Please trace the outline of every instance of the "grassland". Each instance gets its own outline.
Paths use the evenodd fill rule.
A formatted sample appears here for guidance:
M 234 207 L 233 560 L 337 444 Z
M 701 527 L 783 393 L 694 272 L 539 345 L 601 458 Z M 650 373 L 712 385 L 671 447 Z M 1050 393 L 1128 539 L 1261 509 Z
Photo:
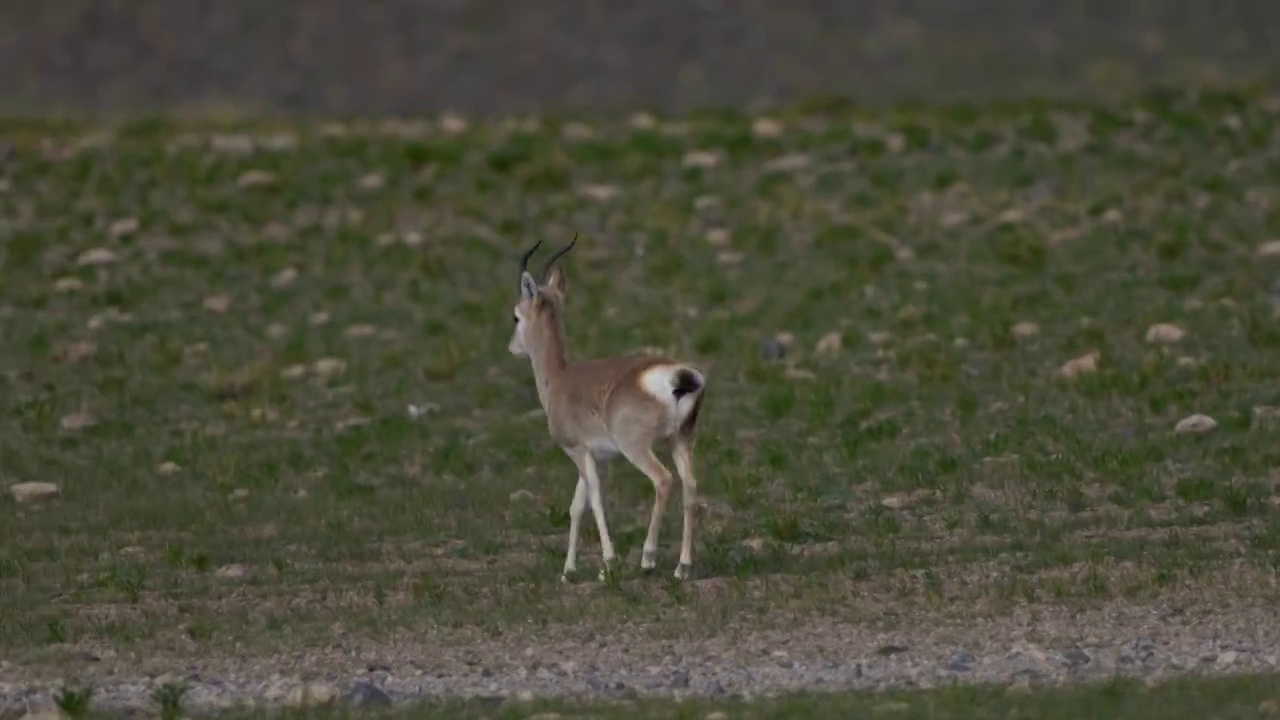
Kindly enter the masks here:
M 379 668 L 478 686 L 563 661 L 655 666 L 697 652 L 709 663 L 750 652 L 781 673 L 831 657 L 884 657 L 895 637 L 933 662 L 997 632 L 989 644 L 1107 645 L 1121 615 L 1147 635 L 1199 623 L 1263 667 L 1274 645 L 1276 572 L 1280 564 L 1280 317 L 1277 306 L 1280 103 L 1244 92 L 1193 96 L 1158 93 L 1110 106 L 1027 104 L 864 111 L 836 106 L 797 107 L 768 119 L 729 113 L 674 119 L 609 118 L 221 126 L 142 121 L 110 127 L 8 121 L 13 151 L 0 167 L 0 482 L 56 482 L 58 498 L 0 504 L 0 680 L 279 673 L 333 678 Z M 618 583 L 560 584 L 573 466 L 548 440 L 527 364 L 506 354 L 519 251 L 539 237 L 554 245 L 582 235 L 568 259 L 570 351 L 580 357 L 656 346 L 702 363 L 711 382 L 697 454 L 702 500 L 693 582 L 674 583 L 679 512 L 667 513 L 658 579 L 637 573 L 652 489 L 635 469 L 618 463 L 605 478 L 611 526 L 625 564 Z M 595 569 L 600 553 L 588 522 L 579 567 Z M 1215 419 L 1210 430 L 1176 433 L 1178 422 L 1199 412 Z M 1225 650 L 1189 645 L 1169 657 Z

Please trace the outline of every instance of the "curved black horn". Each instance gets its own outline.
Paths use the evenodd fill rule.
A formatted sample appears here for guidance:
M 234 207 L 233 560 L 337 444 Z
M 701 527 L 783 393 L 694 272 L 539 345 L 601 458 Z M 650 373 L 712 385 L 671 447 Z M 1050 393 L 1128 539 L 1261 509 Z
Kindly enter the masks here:
M 566 246 L 554 254 L 544 265 L 542 273 L 543 278 L 545 279 L 555 261 L 568 252 L 575 246 L 579 234 L 575 233 L 573 240 Z
M 529 260 L 541 244 L 541 240 L 538 240 L 533 246 L 522 255 L 520 262 L 520 275 L 527 271 Z

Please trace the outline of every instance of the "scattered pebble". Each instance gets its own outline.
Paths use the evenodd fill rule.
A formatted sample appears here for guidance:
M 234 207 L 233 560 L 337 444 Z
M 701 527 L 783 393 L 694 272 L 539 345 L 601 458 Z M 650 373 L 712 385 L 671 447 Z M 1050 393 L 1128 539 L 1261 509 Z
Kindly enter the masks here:
M 251 492 L 245 488 L 236 488 L 229 494 L 229 499 L 233 501 L 238 501 L 247 499 Z
M 407 412 L 410 419 L 417 420 L 429 414 L 440 411 L 440 405 L 433 403 L 424 403 L 422 404 L 409 404 L 407 407 Z
M 286 267 L 280 271 L 272 278 L 271 283 L 272 287 L 279 289 L 285 288 L 293 283 L 297 278 L 299 273 L 297 269 L 293 267 Z
M 108 229 L 108 233 L 112 238 L 116 239 L 131 235 L 137 232 L 140 226 L 139 220 L 135 217 L 127 217 L 118 219 L 112 222 Z
M 330 316 L 328 312 L 324 311 L 318 311 L 311 314 L 308 319 L 309 324 L 314 327 L 326 325 L 330 322 Z
M 248 577 L 251 573 L 251 569 L 246 565 L 237 563 L 223 566 L 214 571 L 215 576 L 222 579 L 242 579 Z
M 205 310 L 220 314 L 225 314 L 228 310 L 231 303 L 231 299 L 228 295 L 222 294 L 217 294 L 204 299 L 202 305 Z
M 707 231 L 706 236 L 706 240 L 710 246 L 721 249 L 726 248 L 730 245 L 731 238 L 729 230 L 725 228 L 712 228 Z
M 1274 240 L 1260 244 L 1257 248 L 1256 253 L 1257 257 L 1262 258 L 1280 257 L 1280 240 Z
M 1212 430 L 1217 426 L 1217 422 L 1212 418 L 1206 415 L 1197 413 L 1182 419 L 1175 425 L 1175 432 L 1179 434 L 1187 434 L 1204 433 Z
M 237 187 L 248 189 L 267 186 L 273 184 L 276 179 L 274 174 L 264 170 L 256 169 L 251 169 L 241 174 L 237 180 Z
M 325 683 L 305 683 L 292 687 L 285 698 L 286 705 L 296 708 L 311 705 L 319 705 L 333 703 L 339 696 L 339 691 L 335 686 Z
M 838 353 L 842 347 L 842 340 L 843 334 L 839 331 L 831 331 L 818 340 L 815 350 L 818 355 L 832 355 Z
M 79 411 L 61 417 L 59 423 L 62 430 L 67 431 L 76 431 L 93 426 L 96 422 L 90 413 L 86 411 Z
M 178 473 L 181 469 L 177 463 L 170 461 L 165 461 L 157 466 L 156 471 L 158 474 L 166 476 Z
M 385 186 L 385 178 L 381 173 L 375 172 L 370 172 L 360 178 L 357 182 L 357 187 L 362 190 L 367 191 L 375 191 L 381 189 Z
M 1066 361 L 1059 369 L 1059 374 L 1068 378 L 1074 378 L 1082 375 L 1096 372 L 1098 368 L 1098 362 L 1100 358 L 1100 353 L 1095 350 L 1082 356 Z
M 811 166 L 812 160 L 809 155 L 802 153 L 791 153 L 771 159 L 764 164 L 763 169 L 772 172 L 794 172 L 805 169 Z
M 1147 331 L 1145 338 L 1148 343 L 1167 344 L 1172 344 L 1181 341 L 1185 336 L 1185 331 L 1176 325 L 1165 323 L 1158 323 L 1150 326 Z
M 649 130 L 657 127 L 658 122 L 651 114 L 642 112 L 631 115 L 628 122 L 631 127 L 635 129 Z
M 872 332 L 867 335 L 868 339 L 875 347 L 882 348 L 888 345 L 892 342 L 893 337 L 891 333 L 882 331 Z
M 341 375 L 345 372 L 347 365 L 345 361 L 337 358 L 323 358 L 316 361 L 312 366 L 312 371 L 318 379 L 325 381 Z
M 605 202 L 613 199 L 620 193 L 620 189 L 615 186 L 596 183 L 584 183 L 578 187 L 578 193 L 589 199 L 601 202 Z
M 88 250 L 84 252 L 79 256 L 77 261 L 80 266 L 101 266 L 111 264 L 118 261 L 118 255 L 110 249 L 98 247 Z
M 367 681 L 357 681 L 345 697 L 345 701 L 349 704 L 356 707 L 377 706 L 389 706 L 392 702 L 391 697 L 384 691 Z
M 1071 648 L 1062 653 L 1063 661 L 1070 667 L 1078 667 L 1089 664 L 1092 660 L 1091 656 L 1086 652 L 1079 648 Z
M 310 370 L 308 366 L 300 364 L 293 364 L 283 369 L 280 374 L 281 378 L 287 380 L 296 380 L 305 377 Z
M 789 333 L 782 333 L 774 337 L 767 339 L 761 343 L 761 355 L 766 360 L 779 360 L 786 357 L 794 344 L 794 336 Z
M 469 123 L 466 119 L 459 115 L 454 113 L 445 113 L 440 120 L 440 126 L 443 131 L 448 134 L 453 135 L 461 134 L 469 129 Z
M 82 290 L 85 286 L 84 282 L 76 277 L 62 277 L 55 281 L 53 285 L 53 289 L 55 293 L 68 293 Z
M 1029 321 L 1020 321 L 1012 326 L 1011 333 L 1016 339 L 1028 339 L 1039 335 L 1040 331 L 1040 327 L 1037 323 Z
M 94 356 L 96 352 L 96 344 L 88 341 L 78 341 L 67 344 L 60 352 L 59 356 L 62 360 L 73 363 L 88 359 Z
M 518 489 L 510 494 L 509 501 L 513 503 L 518 502 L 526 502 L 533 501 L 536 496 L 530 491 L 526 489 Z
M 760 139 L 773 139 L 782 135 L 784 128 L 780 122 L 772 118 L 766 117 L 761 117 L 753 121 L 751 128 L 753 136 Z
M 683 164 L 686 168 L 709 169 L 713 168 L 719 165 L 721 161 L 721 157 L 719 153 L 714 151 L 700 150 L 693 150 L 686 153 L 683 158 Z
M 368 338 L 374 336 L 377 332 L 376 326 L 369 324 L 355 324 L 346 328 L 344 332 L 344 336 L 349 339 L 359 339 Z
M 56 484 L 48 482 L 23 482 L 11 486 L 10 491 L 16 502 L 23 503 L 39 501 L 58 497 L 61 493 L 60 487 Z

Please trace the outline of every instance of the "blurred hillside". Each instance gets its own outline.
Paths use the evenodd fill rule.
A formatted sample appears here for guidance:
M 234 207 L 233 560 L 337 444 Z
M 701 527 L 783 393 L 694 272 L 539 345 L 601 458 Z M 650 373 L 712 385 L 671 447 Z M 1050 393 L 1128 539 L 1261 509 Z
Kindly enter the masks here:
M 0 4 L 0 112 L 193 110 L 237 109 L 254 111 L 323 113 L 520 112 L 571 107 L 680 109 L 839 94 L 870 102 L 914 98 L 988 97 L 1030 93 L 1079 97 L 1123 93 L 1159 82 L 1200 83 L 1276 76 L 1280 5 L 1258 0 L 1132 0 L 966 0 L 736 0 L 366 0 L 14 0 Z

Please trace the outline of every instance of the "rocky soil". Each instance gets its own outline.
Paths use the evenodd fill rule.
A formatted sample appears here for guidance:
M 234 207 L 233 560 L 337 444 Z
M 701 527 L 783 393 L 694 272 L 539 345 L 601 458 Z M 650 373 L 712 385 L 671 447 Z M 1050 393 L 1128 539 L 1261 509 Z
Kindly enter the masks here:
M 418 635 L 387 644 L 345 639 L 331 646 L 242 661 L 224 657 L 172 657 L 169 671 L 153 675 L 140 669 L 161 667 L 130 654 L 85 650 L 75 676 L 95 685 L 94 707 L 137 708 L 152 706 L 155 689 L 175 682 L 189 685 L 183 704 L 189 709 L 214 709 L 243 703 L 298 704 L 306 698 L 319 702 L 398 703 L 426 696 L 480 696 L 498 703 L 540 696 L 723 695 L 768 693 L 800 689 L 872 689 L 899 686 L 928 687 L 950 682 L 1007 684 L 1013 692 L 1031 685 L 1103 678 L 1117 674 L 1155 680 L 1183 673 L 1233 673 L 1280 670 L 1280 613 L 1274 605 L 1253 601 L 1238 604 L 1207 590 L 1167 594 L 1153 603 L 1137 605 L 1114 602 L 1077 612 L 1061 606 L 1027 606 L 1009 615 L 974 621 L 944 611 L 935 618 L 914 618 L 910 628 L 883 631 L 866 624 L 823 621 L 786 622 L 781 616 L 757 631 L 745 624 L 716 637 L 694 642 L 655 641 L 636 628 L 622 628 L 606 636 L 570 628 L 487 641 L 472 633 Z M 0 672 L 0 715 L 15 715 L 47 705 L 64 680 L 58 673 L 3 662 Z

